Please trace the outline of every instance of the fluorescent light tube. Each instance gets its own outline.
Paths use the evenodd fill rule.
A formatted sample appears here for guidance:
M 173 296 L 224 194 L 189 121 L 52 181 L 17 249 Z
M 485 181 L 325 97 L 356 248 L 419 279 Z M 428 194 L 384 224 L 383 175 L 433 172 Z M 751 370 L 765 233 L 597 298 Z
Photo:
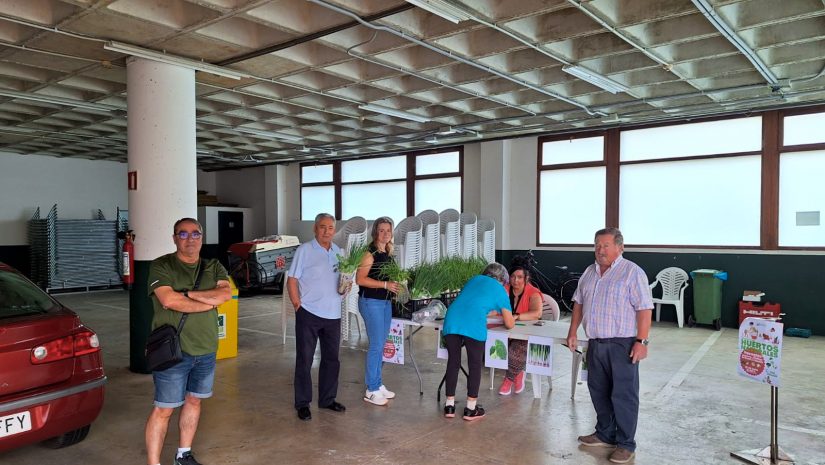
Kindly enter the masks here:
M 103 104 L 92 102 L 86 102 L 78 100 L 64 98 L 40 94 L 20 92 L 11 90 L 0 90 L 0 96 L 4 96 L 24 100 L 34 101 L 72 107 L 103 111 L 114 111 L 119 108 Z
M 561 69 L 567 73 L 586 81 L 596 86 L 613 94 L 620 92 L 627 92 L 629 88 L 619 83 L 583 67 L 576 65 L 572 65 L 570 66 L 565 66 Z
M 104 44 L 104 49 L 146 59 L 183 67 L 194 70 L 238 80 L 242 78 L 253 78 L 249 74 L 218 66 L 213 65 L 205 62 L 176 56 L 114 41 L 109 41 Z
M 430 121 L 430 118 L 418 115 L 404 111 L 373 104 L 365 104 L 359 106 L 359 109 L 370 111 L 413 121 L 422 123 Z
M 462 21 L 470 19 L 470 15 L 458 7 L 450 4 L 442 0 L 407 0 L 407 2 L 432 13 L 456 24 Z
M 301 137 L 280 133 L 241 127 L 235 127 L 234 130 L 239 132 L 256 135 L 264 137 L 273 138 L 289 141 L 296 142 L 303 140 Z
M 425 142 L 431 144 L 435 144 L 439 143 L 439 142 L 438 138 L 434 135 L 432 136 L 430 136 L 425 139 Z

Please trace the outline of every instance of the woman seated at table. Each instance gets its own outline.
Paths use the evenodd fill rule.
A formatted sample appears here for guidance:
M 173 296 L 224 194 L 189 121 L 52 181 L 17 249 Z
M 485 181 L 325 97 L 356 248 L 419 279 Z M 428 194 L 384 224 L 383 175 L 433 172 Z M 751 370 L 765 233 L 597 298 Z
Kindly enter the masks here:
M 543 310 L 543 299 L 541 291 L 530 283 L 530 277 L 527 260 L 517 255 L 511 263 L 509 274 L 510 278 L 509 285 L 505 286 L 513 312 L 514 320 L 519 321 L 540 320 Z M 527 352 L 527 340 L 510 339 L 508 345 L 508 369 L 499 391 L 499 395 L 510 395 L 514 389 L 516 394 L 521 393 L 525 387 L 525 372 Z
M 446 377 L 446 403 L 444 409 L 444 416 L 450 418 L 455 417 L 455 394 L 461 360 L 461 345 L 466 347 L 469 372 L 467 382 L 467 404 L 463 411 L 463 419 L 470 421 L 484 418 L 485 411 L 477 402 L 487 334 L 487 317 L 489 313 L 500 314 L 507 329 L 513 328 L 515 322 L 504 287 L 508 281 L 508 272 L 502 264 L 490 263 L 481 274 L 470 279 L 447 310 L 442 331 L 448 353 Z

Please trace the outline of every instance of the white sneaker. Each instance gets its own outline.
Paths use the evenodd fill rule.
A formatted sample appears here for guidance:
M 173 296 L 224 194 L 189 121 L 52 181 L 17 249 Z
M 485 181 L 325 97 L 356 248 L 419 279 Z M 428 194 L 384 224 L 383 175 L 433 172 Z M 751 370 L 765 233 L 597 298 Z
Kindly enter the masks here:
M 382 394 L 384 398 L 389 399 L 394 399 L 396 395 L 393 391 L 389 391 L 383 384 L 379 388 L 380 393 Z
M 382 406 L 387 404 L 388 400 L 382 395 L 381 391 L 370 391 L 366 390 L 364 398 L 364 401 L 377 405 Z

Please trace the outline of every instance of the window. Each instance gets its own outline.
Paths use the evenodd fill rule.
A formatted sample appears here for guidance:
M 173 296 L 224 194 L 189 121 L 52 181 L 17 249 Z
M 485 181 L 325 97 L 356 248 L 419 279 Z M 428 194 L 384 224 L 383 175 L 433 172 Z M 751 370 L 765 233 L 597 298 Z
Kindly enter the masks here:
M 403 155 L 355 160 L 339 161 L 317 166 L 308 165 L 302 166 L 301 209 L 301 220 L 310 221 L 321 211 L 333 212 L 338 219 L 348 219 L 354 216 L 361 216 L 369 220 L 382 216 L 389 216 L 397 223 L 404 218 L 428 209 L 439 211 L 449 208 L 454 208 L 460 211 L 462 206 L 462 166 L 463 148 L 459 148 Z M 341 203 L 337 212 L 335 206 L 338 198 Z
M 318 213 L 327 212 L 331 213 L 335 211 L 335 188 L 333 184 L 333 165 L 307 165 L 301 167 L 301 220 L 308 221 L 312 221 Z
M 731 157 L 625 165 L 621 167 L 619 206 L 620 228 L 629 243 L 650 245 L 745 246 L 760 246 L 760 184 L 761 162 L 759 155 L 739 157 Z
M 779 245 L 786 247 L 825 247 L 825 228 L 823 224 L 825 208 L 825 187 L 820 178 L 825 169 L 825 150 L 803 152 L 783 153 L 780 158 L 779 191 Z
M 783 132 L 783 146 L 821 143 L 825 143 L 825 131 L 821 130 L 825 127 L 825 113 L 816 113 L 814 114 L 809 114 L 790 116 L 784 117 Z
M 605 141 L 604 136 L 571 138 L 540 142 L 541 171 L 539 176 L 538 233 L 538 243 L 543 244 L 589 244 L 595 231 L 604 227 L 606 215 L 606 172 L 604 151 Z
M 761 117 L 752 117 L 726 120 L 722 120 L 622 131 L 620 141 L 622 162 L 733 153 L 761 151 Z

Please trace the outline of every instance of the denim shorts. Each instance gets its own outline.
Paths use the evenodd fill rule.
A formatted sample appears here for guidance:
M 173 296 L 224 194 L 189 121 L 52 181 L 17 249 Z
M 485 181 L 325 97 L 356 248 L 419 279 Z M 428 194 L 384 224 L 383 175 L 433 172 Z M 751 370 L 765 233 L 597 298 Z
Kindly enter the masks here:
M 175 408 L 183 405 L 186 393 L 198 398 L 209 398 L 212 394 L 216 362 L 216 353 L 194 356 L 184 353 L 182 361 L 176 365 L 163 371 L 154 371 L 153 375 L 155 390 L 154 405 L 161 408 Z

